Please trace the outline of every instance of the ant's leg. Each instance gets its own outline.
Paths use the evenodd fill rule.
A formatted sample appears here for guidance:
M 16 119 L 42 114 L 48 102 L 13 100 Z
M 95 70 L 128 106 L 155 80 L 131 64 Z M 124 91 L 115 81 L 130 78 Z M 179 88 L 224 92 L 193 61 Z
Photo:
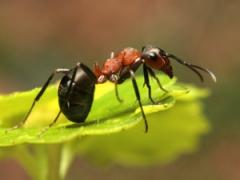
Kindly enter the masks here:
M 155 75 L 154 71 L 150 68 L 146 67 L 151 76 L 155 79 L 160 89 L 162 89 L 165 93 L 169 92 L 164 88 L 163 87 L 160 82 L 160 81 L 156 75 Z
M 48 79 L 44 84 L 40 91 L 34 99 L 32 104 L 27 114 L 25 115 L 24 120 L 17 125 L 7 130 L 11 130 L 16 129 L 24 125 L 32 111 L 32 110 L 34 107 L 36 103 L 41 97 L 45 91 L 51 81 L 55 75 L 55 74 L 59 73 L 63 73 L 66 74 L 70 72 L 72 70 L 66 69 L 56 69 L 49 77 Z
M 73 72 L 69 87 L 67 91 L 66 96 L 67 97 L 66 100 L 67 98 L 66 104 L 68 101 L 70 92 L 72 88 L 74 80 L 75 79 L 78 68 L 81 66 L 81 63 L 77 63 L 74 69 L 73 68 Z
M 157 103 L 152 99 L 151 92 L 151 86 L 150 86 L 148 73 L 146 65 L 144 63 L 143 67 L 144 79 L 144 85 L 145 83 L 148 89 L 148 96 L 152 103 L 155 104 Z
M 55 121 L 53 121 L 46 127 L 41 130 L 38 135 L 39 137 L 50 128 L 56 123 L 61 113 L 61 110 L 60 110 L 54 120 Z
M 119 84 L 115 83 L 115 93 L 117 100 L 121 103 L 124 101 L 120 98 L 118 89 L 118 85 Z
M 74 80 L 75 79 L 78 68 L 81 66 L 81 63 L 77 63 L 77 65 L 75 66 L 76 67 L 68 71 L 72 71 L 73 69 L 73 72 L 69 87 L 66 94 L 66 103 L 68 103 L 70 95 L 70 92 L 72 88 Z M 55 119 L 45 128 L 41 131 L 39 135 L 43 134 L 46 130 L 53 126 L 57 121 L 61 113 L 61 110 L 60 110 Z
M 117 100 L 121 103 L 124 101 L 120 98 L 118 90 L 118 86 L 119 82 L 118 83 L 119 79 L 119 76 L 115 74 L 112 74 L 109 79 L 109 80 L 115 84 L 115 93 Z
M 61 113 L 61 110 L 60 110 L 55 118 L 53 122 L 51 122 L 48 126 L 48 128 L 52 127 L 57 121 Z
M 134 72 L 131 70 L 129 70 L 131 76 L 132 82 L 134 88 L 135 94 L 141 110 L 142 116 L 144 120 L 145 126 L 145 131 L 147 134 L 148 130 L 148 125 L 147 121 L 142 105 L 139 91 L 135 77 Z

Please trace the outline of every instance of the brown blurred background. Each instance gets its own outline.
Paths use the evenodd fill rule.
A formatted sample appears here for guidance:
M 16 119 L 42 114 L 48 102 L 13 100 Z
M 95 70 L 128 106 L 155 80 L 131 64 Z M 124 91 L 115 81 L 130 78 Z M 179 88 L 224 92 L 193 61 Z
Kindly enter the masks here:
M 240 81 L 239 77 L 240 29 L 240 1 L 234 0 L 204 0 L 200 1 L 174 0 L 134 0 L 130 1 L 124 0 L 107 0 L 103 1 L 79 0 L 59 1 L 49 0 L 42 1 L 12 0 L 10 1 L 0 1 L 0 92 L 5 93 L 30 89 L 43 83 L 54 69 L 58 67 L 73 67 L 78 60 L 90 66 L 95 62 L 101 62 L 108 57 L 111 51 L 117 51 L 128 46 L 139 48 L 147 44 L 156 45 L 167 51 L 175 54 L 193 63 L 201 65 L 210 69 L 216 73 L 218 80 L 217 85 L 208 80 L 202 85 L 194 74 L 183 66 L 174 64 L 176 74 L 181 81 L 190 82 L 202 86 L 208 86 L 212 91 L 212 96 L 205 101 L 205 110 L 212 127 L 212 132 L 202 139 L 201 145 L 196 153 L 183 156 L 176 161 L 166 166 L 157 166 L 145 168 L 127 168 L 115 166 L 104 168 L 93 165 L 82 159 L 76 159 L 66 179 L 151 179 L 184 180 L 188 179 L 201 180 L 240 180 L 240 132 L 238 109 Z M 0 175 L 6 179 L 25 179 L 29 178 L 16 162 L 9 160 L 0 161 Z

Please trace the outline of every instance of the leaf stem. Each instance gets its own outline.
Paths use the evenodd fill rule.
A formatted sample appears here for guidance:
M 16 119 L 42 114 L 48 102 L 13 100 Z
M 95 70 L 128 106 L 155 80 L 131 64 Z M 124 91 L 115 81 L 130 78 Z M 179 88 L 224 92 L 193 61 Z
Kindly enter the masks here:
M 56 180 L 62 180 L 62 178 L 60 176 L 60 167 L 62 144 L 51 144 L 47 145 L 48 157 L 48 170 L 47 179 Z

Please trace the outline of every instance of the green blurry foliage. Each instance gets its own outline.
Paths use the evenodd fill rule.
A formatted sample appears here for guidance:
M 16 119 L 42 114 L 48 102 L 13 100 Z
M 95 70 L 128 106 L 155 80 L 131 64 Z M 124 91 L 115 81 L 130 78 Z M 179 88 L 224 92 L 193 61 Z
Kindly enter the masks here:
M 163 86 L 170 92 L 166 93 L 159 89 L 155 81 L 152 79 L 152 94 L 155 100 L 160 103 L 152 105 L 148 98 L 147 87 L 142 88 L 144 78 L 140 75 L 137 79 L 142 101 L 149 125 L 149 132 L 144 134 L 144 124 L 142 118 L 141 112 L 138 106 L 132 85 L 130 80 L 119 86 L 120 97 L 124 100 L 120 105 L 115 96 L 114 89 L 114 85 L 110 83 L 106 83 L 102 85 L 96 85 L 96 90 L 93 105 L 88 117 L 84 123 L 77 124 L 69 121 L 62 114 L 57 124 L 38 137 L 40 131 L 54 119 L 59 109 L 57 102 L 57 85 L 51 85 L 37 104 L 24 127 L 6 133 L 6 129 L 21 121 L 39 90 L 39 88 L 26 92 L 20 92 L 8 95 L 0 96 L 0 107 L 1 111 L 0 120 L 0 147 L 0 158 L 14 158 L 20 162 L 33 179 L 64 179 L 68 170 L 69 166 L 74 158 L 79 155 L 95 163 L 102 164 L 119 164 L 125 166 L 143 166 L 162 163 L 163 164 L 168 163 L 174 160 L 182 154 L 189 153 L 197 149 L 200 136 L 208 132 L 209 126 L 207 121 L 202 112 L 202 106 L 199 100 L 207 95 L 208 91 L 204 90 L 180 83 L 176 83 L 176 79 L 170 79 L 166 76 L 160 73 L 159 77 Z

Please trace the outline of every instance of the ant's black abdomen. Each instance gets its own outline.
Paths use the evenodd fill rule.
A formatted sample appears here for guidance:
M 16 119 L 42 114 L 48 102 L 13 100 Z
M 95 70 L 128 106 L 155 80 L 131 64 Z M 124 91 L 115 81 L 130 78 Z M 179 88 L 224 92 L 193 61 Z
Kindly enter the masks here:
M 62 79 L 60 83 L 58 91 L 59 101 L 59 105 L 62 112 L 67 118 L 73 122 L 80 123 L 80 122 L 84 122 L 88 115 L 91 108 L 94 96 L 96 77 L 88 67 L 82 64 L 81 64 L 77 71 L 71 88 L 69 92 L 68 92 L 71 82 L 72 74 L 69 75 L 65 75 Z

